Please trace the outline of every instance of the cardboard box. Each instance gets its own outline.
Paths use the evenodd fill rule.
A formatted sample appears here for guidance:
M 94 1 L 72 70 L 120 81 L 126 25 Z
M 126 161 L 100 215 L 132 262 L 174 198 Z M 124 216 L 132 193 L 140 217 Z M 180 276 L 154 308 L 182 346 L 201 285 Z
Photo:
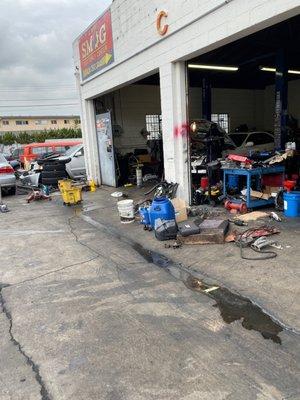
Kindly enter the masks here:
M 172 199 L 171 201 L 175 209 L 175 218 L 177 223 L 182 222 L 187 220 L 187 211 L 186 202 L 183 200 L 179 198 L 174 198 L 176 199 Z
M 270 194 L 257 191 L 251 189 L 250 195 L 252 196 L 250 197 L 254 197 L 260 199 L 268 200 L 271 196 Z
M 145 154 L 137 156 L 138 159 L 140 163 L 151 163 L 151 155 L 149 154 Z
M 273 193 L 278 193 L 281 188 L 282 187 L 272 186 L 266 186 L 263 192 L 272 196 Z

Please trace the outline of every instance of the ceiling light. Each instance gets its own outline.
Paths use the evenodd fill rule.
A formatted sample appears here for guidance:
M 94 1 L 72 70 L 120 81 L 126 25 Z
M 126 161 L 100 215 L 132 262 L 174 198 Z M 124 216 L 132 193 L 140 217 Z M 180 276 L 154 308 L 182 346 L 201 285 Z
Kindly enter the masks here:
M 288 70 L 288 73 L 293 74 L 300 74 L 300 70 Z
M 208 65 L 196 64 L 188 64 L 188 67 L 194 69 L 204 69 L 222 71 L 236 71 L 240 68 L 237 67 L 229 66 Z
M 276 72 L 276 68 L 270 67 L 264 67 L 260 66 L 260 68 L 259 66 L 260 70 L 268 72 Z M 288 73 L 291 74 L 300 74 L 300 70 L 288 70 Z
M 275 68 L 267 67 L 260 67 L 260 70 L 270 72 L 276 72 L 276 69 Z

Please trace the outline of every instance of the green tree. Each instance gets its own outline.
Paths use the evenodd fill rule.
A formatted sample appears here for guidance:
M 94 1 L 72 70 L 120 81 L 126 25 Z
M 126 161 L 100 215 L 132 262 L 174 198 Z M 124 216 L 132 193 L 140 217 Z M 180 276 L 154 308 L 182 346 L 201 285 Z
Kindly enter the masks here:
M 16 138 L 16 141 L 21 144 L 27 144 L 32 142 L 33 140 L 32 134 L 31 136 L 28 132 L 22 132 L 18 134 Z
M 34 142 L 38 142 L 42 143 L 49 139 L 60 139 L 77 138 L 81 138 L 82 134 L 81 129 L 65 128 L 55 130 L 47 130 L 39 131 L 31 133 L 27 132 L 22 132 L 15 134 L 11 132 L 0 135 L 0 144 L 9 145 L 14 143 L 25 144 Z
M 11 145 L 16 142 L 16 138 L 15 134 L 14 134 L 11 132 L 6 132 L 2 137 L 2 144 L 7 145 Z

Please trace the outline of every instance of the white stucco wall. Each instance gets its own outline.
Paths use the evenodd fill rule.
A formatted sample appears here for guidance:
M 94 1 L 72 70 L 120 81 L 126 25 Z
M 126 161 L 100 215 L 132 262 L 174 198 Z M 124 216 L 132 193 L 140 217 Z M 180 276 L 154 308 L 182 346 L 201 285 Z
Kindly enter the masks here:
M 124 85 L 130 82 L 155 71 L 161 66 L 167 63 L 182 59 L 187 59 L 249 34 L 283 20 L 299 13 L 300 7 L 299 0 L 250 0 L 158 0 L 114 0 L 111 6 L 115 61 L 105 69 L 101 71 L 97 78 L 93 77 L 82 88 L 82 94 L 84 99 L 90 98 Z M 167 10 L 169 30 L 167 35 L 161 39 L 156 30 L 156 17 L 159 10 Z M 78 40 L 74 41 L 74 55 L 75 65 L 79 67 L 79 60 L 77 48 Z
M 264 91 L 262 90 L 234 89 L 214 88 L 212 90 L 212 113 L 228 113 L 230 117 L 230 129 L 233 130 L 238 126 L 246 123 L 250 130 L 253 126 L 257 129 L 263 129 L 264 125 L 264 114 L 263 110 L 264 102 Z M 202 106 L 202 88 L 190 88 L 190 95 L 189 105 L 190 109 L 190 118 L 193 119 L 201 118 Z
M 170 145 L 165 154 L 165 176 L 176 176 L 179 182 L 184 182 L 188 167 L 183 159 L 186 157 L 183 142 L 174 136 L 174 126 L 171 126 L 172 120 L 179 124 L 185 124 L 187 119 L 179 121 L 180 118 L 186 118 L 183 108 L 178 109 L 178 105 L 185 101 L 186 89 L 178 79 L 177 68 L 172 68 L 170 64 L 197 56 L 298 14 L 300 10 L 300 0 L 181 0 L 113 0 L 111 10 L 115 61 L 98 74 L 83 83 L 79 84 L 82 103 L 82 119 L 89 118 L 83 124 L 83 133 L 86 137 L 85 142 L 89 148 L 88 173 L 100 183 L 100 174 L 97 166 L 98 162 L 95 140 L 94 116 L 90 109 L 91 105 L 90 99 L 125 86 L 155 72 L 161 72 L 161 104 L 163 124 L 165 142 Z M 252 117 L 256 126 L 267 123 L 261 118 L 259 110 L 266 103 L 259 92 L 239 94 L 241 113 L 239 119 Z M 167 35 L 162 38 L 156 31 L 156 16 L 161 9 L 167 11 L 169 28 Z M 219 110 L 224 109 L 224 97 L 217 97 L 213 101 L 213 106 Z M 78 40 L 74 41 L 74 57 L 75 67 L 79 68 Z M 168 97 L 175 92 L 182 97 L 175 102 Z M 252 96 L 250 111 L 247 99 Z M 183 158 L 176 161 L 176 157 Z M 230 93 L 226 96 L 230 99 Z M 186 195 L 186 189 L 182 192 Z
M 117 148 L 120 149 L 122 153 L 130 152 L 135 148 L 145 148 L 146 141 L 143 138 L 140 132 L 145 126 L 145 116 L 148 114 L 154 114 L 161 115 L 161 110 L 160 91 L 159 86 L 145 85 L 132 85 L 121 89 L 115 94 L 116 116 L 117 122 L 123 129 L 123 134 L 119 137 L 115 138 L 114 142 Z

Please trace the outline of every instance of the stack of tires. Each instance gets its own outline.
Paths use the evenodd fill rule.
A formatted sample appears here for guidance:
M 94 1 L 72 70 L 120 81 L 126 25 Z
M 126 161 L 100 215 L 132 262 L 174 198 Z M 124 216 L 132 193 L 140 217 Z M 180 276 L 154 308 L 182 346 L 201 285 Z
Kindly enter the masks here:
M 58 186 L 58 181 L 62 179 L 64 179 L 68 177 L 68 175 L 66 171 L 66 167 L 65 162 L 59 162 L 58 160 L 54 160 L 52 161 L 44 162 L 43 165 L 43 169 L 41 175 L 41 182 L 43 185 L 52 186 Z

